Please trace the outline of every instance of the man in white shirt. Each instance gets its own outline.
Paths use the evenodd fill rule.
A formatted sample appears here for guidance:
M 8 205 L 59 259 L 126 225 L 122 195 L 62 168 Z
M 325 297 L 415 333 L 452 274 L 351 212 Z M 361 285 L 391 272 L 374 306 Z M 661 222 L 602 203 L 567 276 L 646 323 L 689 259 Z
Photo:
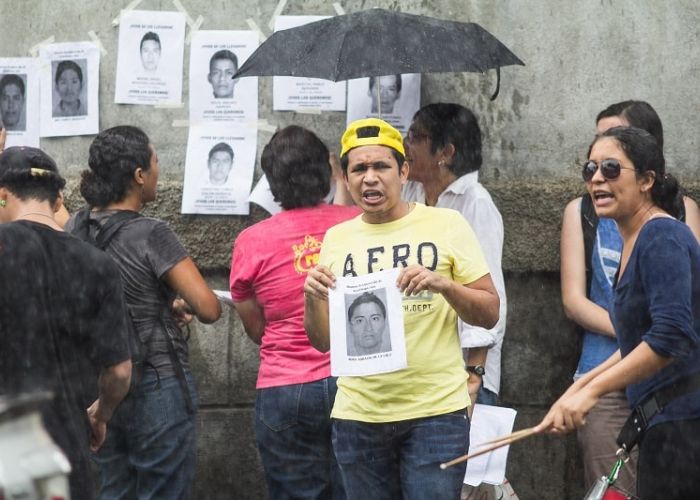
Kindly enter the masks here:
M 457 104 L 439 103 L 423 107 L 415 115 L 405 141 L 408 161 L 410 166 L 409 181 L 403 191 L 404 199 L 459 211 L 472 227 L 482 248 L 500 299 L 500 319 L 494 328 L 488 330 L 459 322 L 461 344 L 464 349 L 488 346 L 489 350 L 484 368 L 482 387 L 477 398 L 478 403 L 495 405 L 500 388 L 501 350 L 505 330 L 507 304 L 501 262 L 504 232 L 502 218 L 489 193 L 478 181 L 478 171 L 482 164 L 481 147 L 481 134 L 477 120 L 471 111 Z M 471 367 L 470 371 L 483 371 L 477 367 Z

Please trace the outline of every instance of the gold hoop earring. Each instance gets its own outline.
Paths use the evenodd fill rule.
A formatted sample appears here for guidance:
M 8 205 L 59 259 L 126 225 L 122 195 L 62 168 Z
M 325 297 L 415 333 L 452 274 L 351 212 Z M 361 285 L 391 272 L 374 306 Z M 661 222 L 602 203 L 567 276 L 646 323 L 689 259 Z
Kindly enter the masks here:
M 6 207 L 7 203 L 7 201 L 3 199 L 4 200 L 0 200 L 0 208 L 2 208 Z

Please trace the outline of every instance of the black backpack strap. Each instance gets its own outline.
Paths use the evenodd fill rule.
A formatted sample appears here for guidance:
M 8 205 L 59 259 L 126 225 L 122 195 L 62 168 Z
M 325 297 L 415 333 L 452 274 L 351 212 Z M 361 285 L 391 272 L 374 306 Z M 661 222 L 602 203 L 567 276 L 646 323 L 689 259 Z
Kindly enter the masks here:
M 580 209 L 581 225 L 583 233 L 585 253 L 586 281 L 586 293 L 589 297 L 592 277 L 592 260 L 593 248 L 597 233 L 598 217 L 595 211 L 590 195 L 587 193 L 582 196 Z
M 100 226 L 100 228 L 95 239 L 98 248 L 105 250 L 111 240 L 126 223 L 142 216 L 138 212 L 123 210 L 124 211 L 119 211 L 110 216 L 104 224 Z

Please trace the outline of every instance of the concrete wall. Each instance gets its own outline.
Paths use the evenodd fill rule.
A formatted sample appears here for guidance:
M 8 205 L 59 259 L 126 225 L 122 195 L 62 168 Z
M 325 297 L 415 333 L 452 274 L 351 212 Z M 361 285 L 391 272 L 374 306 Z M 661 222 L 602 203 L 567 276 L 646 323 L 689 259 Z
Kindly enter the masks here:
M 558 243 L 560 216 L 564 204 L 582 191 L 578 166 L 591 139 L 596 112 L 613 102 L 633 97 L 650 101 L 664 120 L 669 165 L 697 199 L 700 189 L 696 160 L 700 154 L 697 87 L 700 76 L 698 40 L 700 9 L 695 0 L 678 0 L 670 4 L 651 0 L 606 0 L 583 2 L 568 0 L 391 0 L 371 1 L 357 0 L 342 2 L 347 12 L 378 6 L 442 18 L 478 22 L 510 47 L 528 66 L 503 68 L 500 97 L 494 102 L 487 100 L 495 85 L 495 74 L 424 74 L 421 102 L 457 101 L 474 109 L 485 133 L 483 178 L 504 216 L 506 235 L 504 265 L 510 305 L 503 361 L 503 402 L 518 409 L 517 428 L 535 423 L 568 384 L 577 360 L 579 339 L 562 314 L 559 294 Z M 139 125 L 149 133 L 161 159 L 160 200 L 149 207 L 149 212 L 170 221 L 214 287 L 225 288 L 232 239 L 243 228 L 266 216 L 254 207 L 250 217 L 182 216 L 178 214 L 188 129 L 171 126 L 174 120 L 187 119 L 187 108 L 161 109 L 113 104 L 118 31 L 110 22 L 129 1 L 0 0 L 0 56 L 25 56 L 30 47 L 53 34 L 57 42 L 88 40 L 87 32 L 94 29 L 108 52 L 102 59 L 100 77 L 100 127 L 127 123 Z M 258 352 L 245 337 L 236 314 L 228 311 L 215 326 L 194 325 L 190 346 L 201 393 L 200 452 L 196 489 L 198 498 L 265 498 L 265 489 L 252 436 L 252 412 Z M 574 438 L 539 437 L 511 449 L 508 475 L 521 498 L 581 498 L 583 491 Z M 247 29 L 246 18 L 251 18 L 265 30 L 278 2 L 274 0 L 181 0 L 192 17 L 204 16 L 203 29 Z M 345 124 L 345 113 L 326 113 L 316 116 L 271 112 L 271 78 L 260 78 L 260 117 L 280 126 L 296 122 L 317 131 L 334 148 Z M 42 147 L 55 157 L 70 179 L 69 206 L 81 206 L 74 189 L 78 172 L 85 167 L 90 136 L 42 140 Z M 289 0 L 283 14 L 335 14 L 330 1 Z M 138 8 L 152 10 L 175 10 L 170 1 L 143 0 Z M 259 149 L 269 138 L 269 132 L 259 132 Z M 185 68 L 184 99 L 188 93 Z

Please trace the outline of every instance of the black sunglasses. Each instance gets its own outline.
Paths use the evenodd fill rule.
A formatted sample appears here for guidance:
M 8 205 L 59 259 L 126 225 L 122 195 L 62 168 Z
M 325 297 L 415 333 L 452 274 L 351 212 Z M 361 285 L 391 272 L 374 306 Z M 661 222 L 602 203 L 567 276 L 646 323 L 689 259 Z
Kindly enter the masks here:
M 607 180 L 614 180 L 619 177 L 622 169 L 636 170 L 631 167 L 623 167 L 617 159 L 605 159 L 598 165 L 595 161 L 591 160 L 585 163 L 582 169 L 582 177 L 585 182 L 590 182 L 600 166 L 601 175 Z

